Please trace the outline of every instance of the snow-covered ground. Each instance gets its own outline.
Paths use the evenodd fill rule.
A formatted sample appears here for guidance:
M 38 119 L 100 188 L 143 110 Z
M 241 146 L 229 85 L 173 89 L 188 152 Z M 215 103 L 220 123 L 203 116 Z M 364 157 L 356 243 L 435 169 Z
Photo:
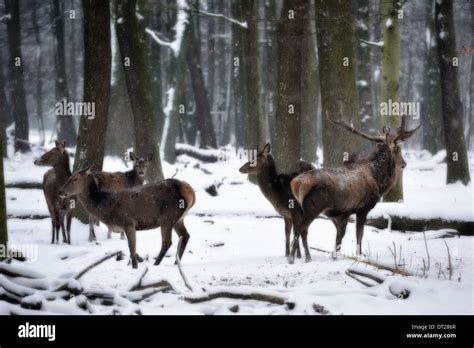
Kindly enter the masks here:
M 246 160 L 238 158 L 229 150 L 227 161 L 206 164 L 182 155 L 175 166 L 164 163 L 165 177 L 171 177 L 178 169 L 177 178 L 188 182 L 196 189 L 197 201 L 186 221 L 191 238 L 182 261 L 184 270 L 195 291 L 223 289 L 246 292 L 251 289 L 257 292 L 278 294 L 295 302 L 297 306 L 291 310 L 284 306 L 249 300 L 218 299 L 200 304 L 191 304 L 182 300 L 182 295 L 189 293 L 173 261 L 178 240 L 174 234 L 169 254 L 159 266 L 153 266 L 153 259 L 160 251 L 161 237 L 159 230 L 141 231 L 137 234 L 137 251 L 145 259 L 136 271 L 132 269 L 126 256 L 122 261 L 109 260 L 85 275 L 81 281 L 85 287 L 103 289 L 126 289 L 135 282 L 145 267 L 150 268 L 142 283 L 147 284 L 166 279 L 182 294 L 158 293 L 139 305 L 143 314 L 234 314 L 228 309 L 239 303 L 239 314 L 316 314 L 312 304 L 322 305 L 332 314 L 474 314 L 474 267 L 473 263 L 474 237 L 437 238 L 442 231 L 426 231 L 428 258 L 423 235 L 419 233 L 380 230 L 370 226 L 365 227 L 363 250 L 371 261 L 394 267 L 395 263 L 392 253 L 395 247 L 400 269 L 415 275 L 407 277 L 377 270 L 379 274 L 388 276 L 383 284 L 367 287 L 346 275 L 346 270 L 351 267 L 375 270 L 370 266 L 341 257 L 334 259 L 328 254 L 311 248 L 312 262 L 306 263 L 299 259 L 291 266 L 284 256 L 284 233 L 283 222 L 263 196 L 258 187 L 248 182 L 237 170 Z M 422 153 L 410 151 L 404 155 L 408 165 L 404 173 L 404 191 L 405 199 L 403 203 L 379 203 L 371 215 L 396 214 L 417 217 L 442 217 L 446 219 L 474 221 L 473 188 L 458 184 L 445 186 L 446 164 L 442 163 L 443 153 L 432 157 Z M 51 221 L 48 217 L 39 220 L 10 218 L 8 224 L 10 243 L 12 247 L 31 246 L 34 256 L 22 264 L 52 278 L 78 271 L 110 251 L 122 250 L 128 255 L 127 243 L 116 234 L 108 241 L 105 226 L 98 227 L 98 244 L 87 243 L 88 227 L 74 219 L 72 229 L 72 245 L 51 245 Z M 8 188 L 7 193 L 7 211 L 12 216 L 48 215 L 41 190 Z M 37 153 L 5 162 L 6 184 L 18 182 L 40 182 L 47 168 L 33 167 L 32 162 Z M 311 226 L 308 239 L 311 247 L 330 251 L 334 248 L 335 228 L 329 220 L 316 219 Z M 342 248 L 343 255 L 352 255 L 355 251 L 355 225 L 349 224 Z M 104 168 L 109 171 L 124 170 L 127 166 L 119 159 L 106 157 Z M 390 293 L 389 286 L 403 287 L 411 291 L 408 299 L 398 299 Z M 57 313 L 71 313 L 69 306 L 59 303 L 50 306 L 49 311 Z M 217 186 L 218 196 L 212 197 L 204 189 L 213 183 Z M 8 312 L 9 304 L 0 302 L 0 314 Z M 98 313 L 110 313 L 110 307 L 100 307 Z M 452 273 L 449 269 L 448 248 L 451 256 Z M 474 157 L 470 155 L 471 174 Z

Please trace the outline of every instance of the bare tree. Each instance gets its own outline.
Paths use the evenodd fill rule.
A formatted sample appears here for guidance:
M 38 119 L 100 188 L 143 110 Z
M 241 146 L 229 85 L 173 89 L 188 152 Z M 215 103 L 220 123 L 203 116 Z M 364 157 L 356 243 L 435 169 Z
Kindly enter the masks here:
M 149 47 L 145 35 L 145 30 L 142 19 L 138 19 L 136 11 L 137 4 L 137 0 L 120 0 L 116 2 L 117 8 L 117 18 L 115 26 L 119 45 L 125 70 L 125 76 L 129 98 L 133 112 L 134 120 L 135 152 L 141 156 L 150 153 L 154 154 L 150 169 L 147 177 L 151 180 L 162 180 L 163 178 L 158 141 L 159 130 L 157 128 L 157 120 L 156 113 L 164 110 L 155 110 L 153 105 L 149 63 L 148 58 Z
M 30 151 L 29 138 L 29 124 L 26 101 L 25 91 L 23 83 L 24 74 L 23 63 L 23 58 L 21 48 L 21 38 L 20 27 L 21 29 L 19 10 L 19 1 L 15 0 L 5 0 L 6 13 L 10 14 L 7 23 L 8 44 L 10 51 L 10 61 L 9 66 L 11 70 L 12 82 L 12 98 L 11 107 L 15 122 L 15 141 L 14 145 L 15 151 L 26 152 Z
M 456 42 L 453 13 L 453 0 L 437 0 L 435 4 L 435 20 L 441 83 L 442 108 L 443 124 L 447 154 L 447 183 L 453 183 L 459 181 L 467 185 L 470 181 L 466 144 L 464 136 L 463 116 L 461 99 L 459 87 L 456 48 Z

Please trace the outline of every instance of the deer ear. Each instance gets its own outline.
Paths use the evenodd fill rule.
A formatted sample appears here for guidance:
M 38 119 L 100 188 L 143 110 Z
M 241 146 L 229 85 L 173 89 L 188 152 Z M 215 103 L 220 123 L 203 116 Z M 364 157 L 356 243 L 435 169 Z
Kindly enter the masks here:
M 271 151 L 271 145 L 272 144 L 268 143 L 264 146 L 263 153 L 264 155 L 268 155 Z
M 60 143 L 56 140 L 55 141 L 55 146 L 59 148 L 60 147 Z
M 148 156 L 147 160 L 148 162 L 152 161 L 153 157 L 153 155 L 151 152 Z
M 137 160 L 137 158 L 135 154 L 131 151 L 130 150 L 129 155 L 130 160 L 135 161 Z

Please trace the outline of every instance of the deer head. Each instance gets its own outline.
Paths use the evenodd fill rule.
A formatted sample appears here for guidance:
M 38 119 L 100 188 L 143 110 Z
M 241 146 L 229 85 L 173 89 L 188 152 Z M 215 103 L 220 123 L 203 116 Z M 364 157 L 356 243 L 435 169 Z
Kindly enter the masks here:
M 386 126 L 382 127 L 382 134 L 376 135 L 369 135 L 356 129 L 351 125 L 347 124 L 341 117 L 337 120 L 332 119 L 326 111 L 326 116 L 331 123 L 340 127 L 348 131 L 372 142 L 376 144 L 377 148 L 386 147 L 394 161 L 397 169 L 402 169 L 406 167 L 406 163 L 403 158 L 401 152 L 400 143 L 412 136 L 419 128 L 421 124 L 410 130 L 406 131 L 406 116 L 402 116 L 401 126 L 394 132 L 390 127 Z
M 58 193 L 59 197 L 64 198 L 75 195 L 85 192 L 88 188 L 89 183 L 92 179 L 96 181 L 96 184 L 98 179 L 94 176 L 94 171 L 97 167 L 95 163 L 89 165 L 84 168 L 77 171 L 73 174 L 59 191 Z
M 268 142 L 261 151 L 257 151 L 257 155 L 255 159 L 247 162 L 239 169 L 240 172 L 244 174 L 258 174 L 262 168 L 268 165 L 269 158 L 271 150 L 271 146 Z
M 153 154 L 150 153 L 147 158 L 143 158 L 143 157 L 140 158 L 136 156 L 132 151 L 128 154 L 130 155 L 130 159 L 134 162 L 134 169 L 137 175 L 142 178 L 146 176 L 146 173 L 151 161 L 153 158 Z
M 38 166 L 54 166 L 60 164 L 63 159 L 65 154 L 68 155 L 65 151 L 66 142 L 64 141 L 61 142 L 55 141 L 55 147 L 50 150 L 44 154 L 38 159 L 34 161 L 34 164 Z

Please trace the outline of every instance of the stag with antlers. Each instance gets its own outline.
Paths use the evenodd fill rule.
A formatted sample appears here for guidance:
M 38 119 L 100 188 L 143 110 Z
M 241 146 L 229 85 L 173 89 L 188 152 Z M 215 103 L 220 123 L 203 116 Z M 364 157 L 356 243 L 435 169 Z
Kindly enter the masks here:
M 412 136 L 421 124 L 408 132 L 405 127 L 406 117 L 402 117 L 401 127 L 395 131 L 384 125 L 381 135 L 368 135 L 356 129 L 341 119 L 335 120 L 327 116 L 331 123 L 343 128 L 356 135 L 375 143 L 376 147 L 374 151 L 367 160 L 351 163 L 339 168 L 331 168 L 317 169 L 300 174 L 291 181 L 291 190 L 303 212 L 302 218 L 295 222 L 294 240 L 297 241 L 301 234 L 305 253 L 305 258 L 307 262 L 311 260 L 307 240 L 308 229 L 313 220 L 321 214 L 325 214 L 335 224 L 337 231 L 335 253 L 339 253 L 350 214 L 356 214 L 356 232 L 357 254 L 361 255 L 361 246 L 364 226 L 367 216 L 382 196 L 388 192 L 394 185 L 402 170 L 406 165 L 401 152 L 400 143 Z M 292 248 L 289 259 L 290 263 L 294 262 L 297 243 L 294 242 Z

